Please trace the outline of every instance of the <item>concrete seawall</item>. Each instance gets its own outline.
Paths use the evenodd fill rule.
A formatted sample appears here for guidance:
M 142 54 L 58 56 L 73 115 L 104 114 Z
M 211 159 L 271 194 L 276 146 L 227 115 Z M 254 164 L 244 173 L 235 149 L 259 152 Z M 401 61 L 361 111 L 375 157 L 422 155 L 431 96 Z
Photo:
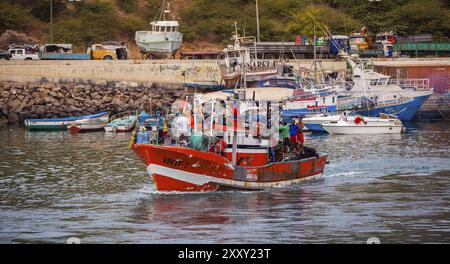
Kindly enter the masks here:
M 56 82 L 61 80 L 68 81 L 90 80 L 97 82 L 114 81 L 137 82 L 144 82 L 164 84 L 181 84 L 186 81 L 216 81 L 220 82 L 220 75 L 216 60 L 129 60 L 125 61 L 0 61 L 0 80 L 22 82 L 37 81 L 43 78 Z M 450 65 L 450 58 L 405 58 L 387 59 L 373 59 L 375 65 L 395 65 L 435 64 Z M 328 71 L 346 71 L 346 65 L 344 61 L 330 60 L 322 60 L 323 68 Z M 305 68 L 310 69 L 313 61 L 311 60 L 292 60 L 287 63 L 297 68 Z
M 215 81 L 220 82 L 220 75 L 216 60 L 172 60 L 150 61 L 139 60 L 133 61 L 127 61 L 10 61 L 0 62 L 0 80 L 21 82 L 36 81 L 45 78 L 50 81 L 56 82 L 60 80 L 90 80 L 98 82 L 109 81 L 144 82 L 164 84 L 181 84 L 186 81 Z M 322 62 L 326 70 L 339 71 L 345 70 L 345 63 L 331 60 Z M 295 67 L 303 67 L 310 68 L 312 60 L 302 60 L 297 62 L 295 61 L 288 62 Z

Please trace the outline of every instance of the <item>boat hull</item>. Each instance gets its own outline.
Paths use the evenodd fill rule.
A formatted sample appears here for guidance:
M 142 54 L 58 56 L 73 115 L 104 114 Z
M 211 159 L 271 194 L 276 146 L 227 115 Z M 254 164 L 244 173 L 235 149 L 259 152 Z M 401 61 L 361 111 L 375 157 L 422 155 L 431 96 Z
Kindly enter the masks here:
M 109 115 L 106 111 L 101 113 L 86 116 L 74 117 L 62 118 L 40 119 L 29 119 L 25 120 L 25 125 L 28 130 L 33 131 L 60 131 L 67 130 L 69 125 L 77 121 L 88 119 L 103 118 Z
M 176 32 L 157 33 L 149 31 L 137 31 L 135 39 L 137 45 L 141 50 L 151 54 L 154 58 L 167 58 L 174 54 L 182 45 L 182 40 L 183 34 Z
M 344 135 L 345 134 L 349 135 L 364 134 L 400 134 L 402 130 L 402 125 L 383 126 L 379 126 L 375 125 L 371 126 L 362 124 L 363 125 L 355 125 L 343 126 L 335 124 L 323 124 L 322 126 L 324 130 L 330 134 L 340 134 Z
M 376 117 L 383 113 L 394 115 L 399 119 L 406 122 L 411 121 L 419 110 L 422 105 L 432 94 L 428 94 L 415 97 L 411 100 L 397 105 L 387 106 L 386 107 L 382 106 L 369 110 L 358 111 L 358 113 L 364 116 Z
M 207 192 L 225 189 L 235 189 L 258 190 L 270 188 L 285 187 L 318 178 L 322 175 L 326 161 L 326 156 L 314 157 L 301 160 L 269 164 L 264 166 L 255 166 L 247 167 L 233 166 L 227 159 L 220 155 L 214 153 L 197 151 L 196 150 L 172 146 L 158 146 L 146 144 L 134 144 L 133 149 L 136 154 L 144 163 L 147 167 L 147 170 L 152 177 L 158 191 L 201 192 Z
M 83 133 L 94 132 L 103 131 L 105 126 L 106 125 L 94 125 L 90 126 L 76 125 L 70 125 L 69 128 L 68 128 L 71 133 Z

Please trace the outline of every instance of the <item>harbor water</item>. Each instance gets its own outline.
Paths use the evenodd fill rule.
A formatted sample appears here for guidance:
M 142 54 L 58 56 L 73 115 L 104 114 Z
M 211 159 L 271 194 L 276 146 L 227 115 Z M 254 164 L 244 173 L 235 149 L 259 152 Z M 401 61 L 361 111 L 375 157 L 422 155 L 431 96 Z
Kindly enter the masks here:
M 291 188 L 251 192 L 235 192 L 183 194 L 166 194 L 156 192 L 144 166 L 127 147 L 130 134 L 107 134 L 103 132 L 73 135 L 66 132 L 29 132 L 18 126 L 0 126 L 0 243 L 65 243 L 69 237 L 79 238 L 82 243 L 365 243 L 369 237 L 378 237 L 382 243 L 450 243 L 450 123 L 416 123 L 407 125 L 408 133 L 399 135 L 377 135 L 361 136 L 310 134 L 306 135 L 306 144 L 330 156 L 323 178 Z

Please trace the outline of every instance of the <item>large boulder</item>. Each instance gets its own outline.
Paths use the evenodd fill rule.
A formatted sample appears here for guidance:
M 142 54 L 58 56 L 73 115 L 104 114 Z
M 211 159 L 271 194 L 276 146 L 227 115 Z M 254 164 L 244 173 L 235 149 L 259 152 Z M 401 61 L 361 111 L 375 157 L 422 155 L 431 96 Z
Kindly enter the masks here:
M 10 111 L 9 115 L 8 116 L 8 122 L 11 124 L 15 124 L 19 122 L 19 115 L 17 113 Z

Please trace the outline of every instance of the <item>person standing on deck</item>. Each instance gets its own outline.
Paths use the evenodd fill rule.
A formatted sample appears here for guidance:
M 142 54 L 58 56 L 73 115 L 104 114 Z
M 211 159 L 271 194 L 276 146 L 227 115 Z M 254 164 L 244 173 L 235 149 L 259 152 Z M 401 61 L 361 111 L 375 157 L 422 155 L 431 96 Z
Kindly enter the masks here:
M 298 139 L 297 140 L 297 135 L 299 128 L 295 121 L 294 119 L 289 127 L 290 140 L 291 144 L 293 144 L 297 143 Z
M 283 143 L 283 147 L 286 152 L 288 151 L 288 147 L 290 146 L 290 138 L 289 127 L 285 121 L 280 125 L 279 130 L 280 136 Z
M 298 142 L 300 145 L 300 154 L 303 154 L 304 139 L 304 135 L 303 131 L 304 127 L 304 124 L 301 117 L 298 123 L 298 127 L 299 127 L 297 134 L 297 138 Z
M 180 143 L 181 144 L 188 144 L 188 138 L 190 134 L 190 120 L 187 118 L 185 114 L 183 114 L 179 116 L 176 121 L 178 135 L 178 139 Z

